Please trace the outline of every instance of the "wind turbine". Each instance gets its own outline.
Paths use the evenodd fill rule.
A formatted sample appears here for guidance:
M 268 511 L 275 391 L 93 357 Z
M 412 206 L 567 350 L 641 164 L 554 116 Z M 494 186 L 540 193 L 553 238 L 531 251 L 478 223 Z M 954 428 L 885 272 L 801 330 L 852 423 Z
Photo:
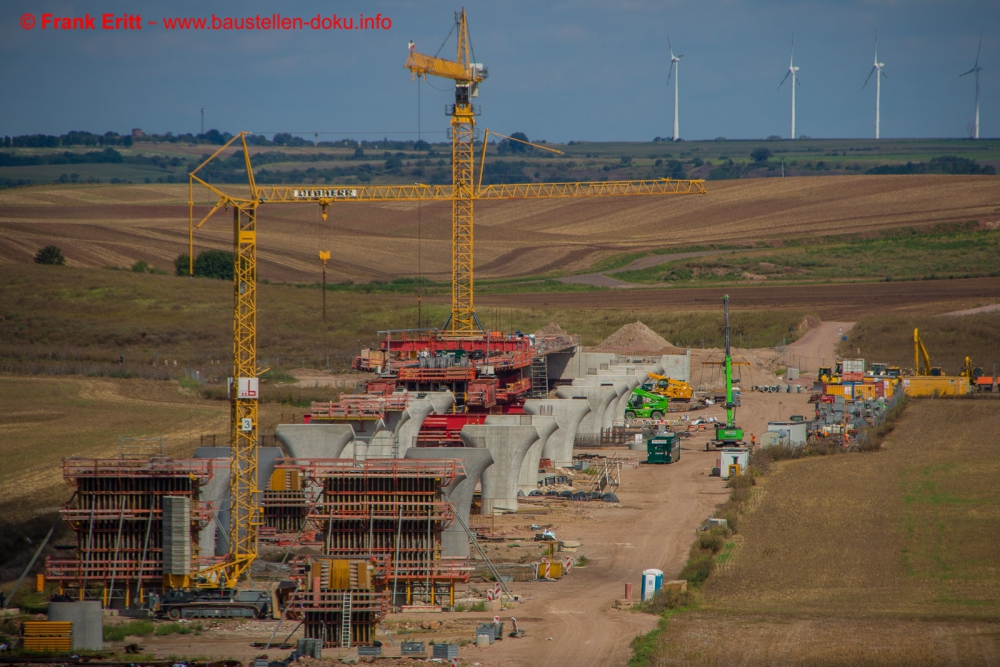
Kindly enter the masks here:
M 883 71 L 884 63 L 879 62 L 877 52 L 877 31 L 876 29 L 875 42 L 875 54 L 873 67 L 869 74 L 863 87 L 864 90 L 873 73 L 877 72 L 876 77 L 876 109 L 875 132 L 875 138 L 880 139 L 880 76 L 888 78 Z
M 668 35 L 668 46 L 670 54 L 670 67 L 668 71 L 668 86 L 672 74 L 675 82 L 674 91 L 674 103 L 673 126 L 673 141 L 676 142 L 679 138 L 679 117 L 678 94 L 679 62 L 683 55 L 676 56 L 673 54 L 672 47 Z
M 979 98 L 980 94 L 979 81 L 979 73 L 983 69 L 978 65 L 981 48 L 982 36 L 981 36 L 975 64 L 973 68 L 959 76 L 961 77 L 971 73 L 975 74 L 976 89 L 975 104 L 974 139 L 979 139 Z
M 794 66 L 793 60 L 794 54 L 794 36 L 792 42 L 792 49 L 788 71 L 782 81 L 779 85 L 779 89 L 787 79 L 791 76 L 792 80 L 791 87 L 791 131 L 790 138 L 795 140 L 795 122 L 796 118 L 795 97 L 795 86 L 799 83 L 797 75 L 798 67 Z

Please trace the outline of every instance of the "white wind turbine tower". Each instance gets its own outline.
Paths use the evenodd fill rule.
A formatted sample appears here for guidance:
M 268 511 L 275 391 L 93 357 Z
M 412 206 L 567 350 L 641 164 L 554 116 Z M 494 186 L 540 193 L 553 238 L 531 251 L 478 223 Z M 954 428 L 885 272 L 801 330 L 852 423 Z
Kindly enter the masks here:
M 873 73 L 877 72 L 876 77 L 876 108 L 875 131 L 875 138 L 880 139 L 880 78 L 886 76 L 882 69 L 885 64 L 878 61 L 877 48 L 877 31 L 876 29 L 875 44 L 875 54 L 873 67 L 869 74 L 863 87 L 864 90 Z
M 979 72 L 983 69 L 978 65 L 981 48 L 982 37 L 981 36 L 976 60 L 974 67 L 968 71 L 960 75 L 961 77 L 971 73 L 975 73 L 975 85 L 976 91 L 975 102 L 974 139 L 979 139 L 979 98 L 980 94 L 979 81 Z
M 672 46 L 668 36 L 668 46 L 670 54 L 670 67 L 668 71 L 668 79 L 667 83 L 668 87 L 671 75 L 673 76 L 675 85 L 674 90 L 673 136 L 673 141 L 676 142 L 679 138 L 679 117 L 678 92 L 679 62 L 683 55 L 675 56 L 672 50 Z
M 794 66 L 793 60 L 794 54 L 794 37 L 792 40 L 792 51 L 788 71 L 782 81 L 779 85 L 779 89 L 787 79 L 791 76 L 792 80 L 791 85 L 791 129 L 790 138 L 795 140 L 795 123 L 796 119 L 795 94 L 795 89 L 798 82 L 797 74 L 799 67 Z

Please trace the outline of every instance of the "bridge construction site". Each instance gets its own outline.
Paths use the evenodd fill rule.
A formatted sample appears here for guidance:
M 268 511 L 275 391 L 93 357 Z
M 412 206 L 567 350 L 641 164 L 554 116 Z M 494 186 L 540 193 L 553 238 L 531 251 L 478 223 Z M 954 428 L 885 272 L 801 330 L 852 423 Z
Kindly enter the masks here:
M 483 183 L 490 134 L 511 142 L 525 141 L 477 127 L 479 91 L 490 73 L 472 54 L 466 11 L 455 13 L 456 58 L 423 55 L 412 45 L 404 65 L 413 77 L 436 77 L 454 83 L 454 101 L 447 108 L 451 146 L 451 184 L 262 186 L 256 183 L 247 132 L 236 134 L 189 174 L 188 269 L 193 277 L 196 233 L 223 211 L 233 216 L 232 364 L 229 391 L 228 443 L 198 448 L 185 457 L 122 455 L 118 458 L 65 458 L 61 474 L 73 495 L 58 511 L 73 540 L 47 559 L 35 585 L 67 619 L 50 614 L 51 632 L 65 633 L 64 620 L 74 624 L 72 650 L 102 650 L 101 641 L 82 629 L 111 616 L 184 623 L 232 622 L 257 633 L 252 643 L 239 636 L 255 667 L 268 667 L 267 651 L 296 649 L 300 655 L 421 655 L 453 659 L 461 641 L 425 645 L 399 640 L 418 625 L 414 615 L 453 612 L 458 621 L 479 624 L 466 640 L 486 649 L 495 639 L 526 637 L 524 621 L 504 631 L 500 616 L 524 607 L 566 633 L 556 639 L 567 660 L 583 659 L 595 623 L 624 638 L 653 629 L 642 615 L 581 608 L 583 599 L 616 600 L 615 610 L 648 600 L 645 590 L 633 601 L 629 576 L 652 564 L 633 562 L 631 553 L 657 551 L 683 563 L 691 538 L 689 527 L 666 523 L 663 509 L 685 497 L 700 522 L 718 506 L 720 482 L 745 473 L 754 447 L 798 447 L 835 442 L 855 448 L 904 396 L 962 394 L 971 386 L 996 391 L 996 378 L 968 362 L 962 376 L 949 377 L 932 367 L 925 345 L 914 330 L 914 373 L 858 359 L 819 367 L 812 386 L 803 391 L 788 351 L 762 361 L 731 344 L 729 295 L 718 304 L 725 320 L 723 349 L 697 352 L 658 341 L 633 347 L 583 348 L 579 336 L 552 326 L 533 334 L 484 327 L 475 310 L 475 202 L 520 199 L 659 197 L 710 196 L 703 181 L 667 179 L 509 184 Z M 259 406 L 267 364 L 258 364 L 258 321 L 270 317 L 258 304 L 258 241 L 266 242 L 268 212 L 284 205 L 310 207 L 322 216 L 374 202 L 451 202 L 451 287 L 449 317 L 437 327 L 378 330 L 352 361 L 364 391 L 330 395 L 262 434 Z M 236 156 L 244 161 L 247 184 L 219 184 L 210 177 L 212 162 Z M 596 557 L 609 568 L 582 581 L 572 579 Z M 485 624 L 458 616 L 471 608 L 496 618 Z M 546 638 L 516 656 L 528 665 Z M 559 601 L 556 586 L 576 593 L 572 603 Z M 748 375 L 763 368 L 771 378 L 757 382 Z M 196 203 L 196 194 L 210 193 L 211 207 Z M 325 316 L 326 266 L 332 251 L 323 249 Z M 663 571 L 653 570 L 656 589 L 663 583 Z M 773 379 L 780 360 L 785 376 Z
M 378 645 L 374 633 L 391 609 L 455 607 L 456 586 L 468 583 L 475 567 L 486 567 L 497 584 L 494 604 L 517 604 L 509 580 L 499 575 L 480 544 L 486 518 L 519 512 L 519 501 L 540 495 L 540 475 L 571 484 L 574 443 L 613 426 L 635 388 L 654 374 L 689 375 L 689 355 L 585 353 L 574 335 L 536 335 L 484 330 L 474 308 L 474 207 L 476 201 L 536 198 L 705 195 L 704 184 L 696 179 L 483 185 L 482 179 L 489 134 L 476 132 L 477 96 L 489 70 L 472 59 L 465 11 L 456 14 L 457 53 L 455 61 L 411 51 L 405 65 L 414 77 L 440 77 L 454 82 L 454 104 L 449 106 L 453 180 L 450 186 L 265 187 L 256 185 L 245 133 L 238 134 L 190 174 L 190 257 L 194 256 L 195 232 L 221 210 L 231 211 L 234 231 L 233 354 L 229 447 L 199 447 L 192 458 L 65 459 L 63 477 L 75 492 L 60 514 L 75 536 L 72 553 L 48 558 L 38 585 L 68 603 L 94 604 L 127 615 L 190 619 L 273 619 L 302 626 L 302 637 L 328 649 Z M 278 425 L 275 447 L 261 447 L 257 404 L 261 390 L 257 349 L 257 299 L 258 215 L 280 204 L 317 204 L 325 221 L 331 208 L 387 201 L 450 201 L 452 205 L 452 289 L 450 318 L 438 328 L 379 332 L 379 348 L 360 351 L 354 369 L 375 374 L 362 393 L 314 404 L 300 423 Z M 244 156 L 248 189 L 237 195 L 201 176 L 204 167 L 234 148 Z M 572 568 L 550 552 L 544 567 L 533 571 L 545 578 Z M 204 216 L 195 204 L 194 188 L 205 188 L 218 200 Z M 281 554 L 278 569 L 259 560 L 263 550 Z M 603 482 L 590 495 L 613 496 Z

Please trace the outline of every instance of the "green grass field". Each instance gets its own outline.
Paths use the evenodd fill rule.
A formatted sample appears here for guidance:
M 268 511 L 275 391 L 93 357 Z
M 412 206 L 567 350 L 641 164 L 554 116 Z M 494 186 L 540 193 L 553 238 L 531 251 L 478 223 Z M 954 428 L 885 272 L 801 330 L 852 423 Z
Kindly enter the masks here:
M 93 375 L 124 378 L 175 379 L 195 369 L 210 383 L 223 382 L 229 373 L 232 350 L 232 285 L 228 281 L 58 266 L 0 264 L 0 373 Z M 277 371 L 302 366 L 326 368 L 345 370 L 362 347 L 378 343 L 380 330 L 418 327 L 417 294 L 332 292 L 327 295 L 328 322 L 324 328 L 319 287 L 263 283 L 258 290 L 258 362 Z M 678 346 L 718 346 L 721 341 L 721 311 L 665 312 L 652 309 L 593 310 L 582 308 L 480 309 L 479 316 L 484 326 L 496 330 L 533 332 L 552 320 L 581 337 L 584 345 L 595 345 L 626 323 L 641 320 Z M 798 337 L 806 312 L 791 310 L 734 312 L 733 330 L 762 343 Z M 441 326 L 449 314 L 447 296 L 425 297 L 419 319 L 422 326 Z
M 993 400 L 961 401 L 917 400 L 910 403 L 880 452 L 784 461 L 758 485 L 741 520 L 736 549 L 708 580 L 699 607 L 668 618 L 656 654 L 646 664 L 724 665 L 729 664 L 846 665 L 985 665 L 993 663 L 1000 645 L 996 624 L 1000 618 L 1000 562 L 994 544 L 1000 521 L 1000 496 L 994 481 L 1000 467 L 994 455 L 994 425 L 1000 416 L 1000 402 Z
M 763 282 L 805 282 L 907 280 L 983 277 L 1000 276 L 1000 231 L 986 228 L 974 220 L 962 225 L 938 226 L 927 229 L 901 228 L 862 237 L 830 237 L 793 239 L 724 255 L 672 261 L 643 270 L 610 272 L 610 276 L 624 281 L 651 285 L 688 287 L 726 284 L 756 280 Z M 622 261 L 634 259 L 635 254 L 623 256 Z

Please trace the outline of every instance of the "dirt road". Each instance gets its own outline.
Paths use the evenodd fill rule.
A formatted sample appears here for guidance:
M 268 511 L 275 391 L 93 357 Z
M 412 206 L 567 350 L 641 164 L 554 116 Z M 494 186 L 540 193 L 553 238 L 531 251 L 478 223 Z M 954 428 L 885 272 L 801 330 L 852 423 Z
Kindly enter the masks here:
M 785 365 L 799 368 L 802 374 L 814 378 L 819 366 L 832 366 L 836 361 L 836 349 L 842 338 L 854 326 L 855 322 L 822 322 L 819 326 L 809 330 L 802 338 L 785 347 L 782 357 L 782 361 Z
M 653 267 L 670 261 L 691 258 L 730 253 L 736 250 L 712 250 L 705 251 L 646 256 L 636 260 L 624 267 L 613 271 L 635 271 Z M 584 284 L 602 287 L 619 288 L 634 288 L 640 286 L 605 275 L 611 271 L 604 273 L 594 273 L 558 278 L 560 282 L 571 284 Z
M 558 538 L 580 541 L 590 562 L 585 568 L 578 568 L 558 582 L 531 582 L 517 585 L 518 591 L 531 599 L 517 613 L 534 618 L 527 626 L 529 635 L 521 640 L 504 642 L 476 659 L 488 665 L 557 665 L 592 666 L 624 665 L 632 654 L 628 644 L 635 635 L 655 629 L 656 616 L 612 609 L 614 599 L 623 597 L 625 582 L 633 583 L 634 596 L 639 594 L 640 573 L 646 568 L 661 568 L 668 579 L 676 578 L 685 561 L 695 530 L 728 495 L 721 479 L 708 476 L 718 454 L 704 451 L 704 438 L 692 438 L 685 442 L 680 463 L 667 466 L 645 466 L 623 472 L 623 484 L 618 493 L 622 506 L 585 504 L 579 520 L 564 521 L 556 518 Z

